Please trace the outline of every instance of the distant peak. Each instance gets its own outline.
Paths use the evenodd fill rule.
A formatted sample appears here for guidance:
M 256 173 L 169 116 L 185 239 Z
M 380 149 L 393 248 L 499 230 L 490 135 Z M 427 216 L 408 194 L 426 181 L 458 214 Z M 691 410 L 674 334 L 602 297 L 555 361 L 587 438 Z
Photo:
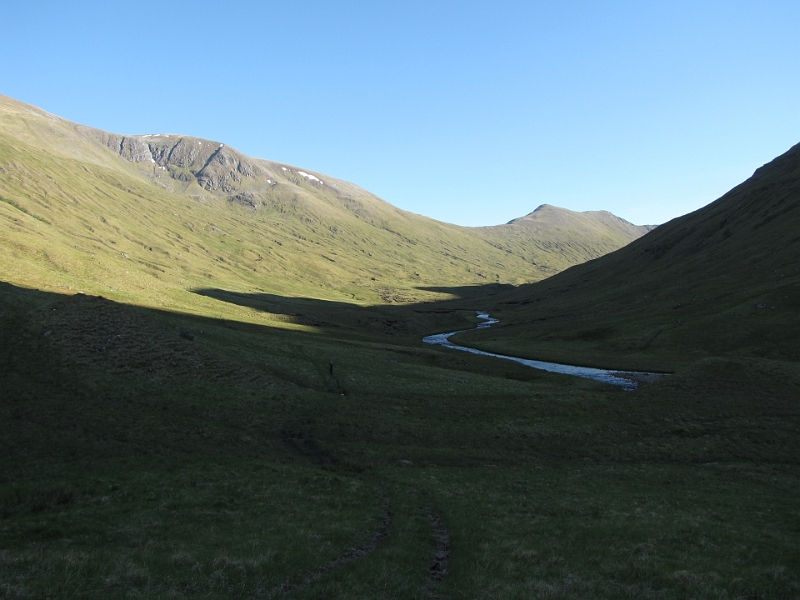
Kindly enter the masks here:
M 540 214 L 542 213 L 565 212 L 572 212 L 566 209 L 547 204 L 543 204 L 524 216 L 513 219 L 506 224 L 518 223 L 524 221 L 535 220 L 543 217 L 547 219 L 547 215 Z

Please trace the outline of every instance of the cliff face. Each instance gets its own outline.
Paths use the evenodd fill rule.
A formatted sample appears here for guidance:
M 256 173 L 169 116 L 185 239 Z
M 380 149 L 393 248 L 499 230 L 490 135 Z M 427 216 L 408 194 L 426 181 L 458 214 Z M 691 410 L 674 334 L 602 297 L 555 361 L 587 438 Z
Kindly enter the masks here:
M 91 135 L 108 148 L 119 154 L 125 160 L 135 163 L 151 163 L 166 171 L 174 179 L 184 183 L 195 182 L 206 191 L 232 194 L 244 187 L 260 186 L 265 189 L 269 186 L 269 171 L 241 153 L 220 143 L 191 137 L 163 134 L 135 136 L 126 136 L 93 130 Z

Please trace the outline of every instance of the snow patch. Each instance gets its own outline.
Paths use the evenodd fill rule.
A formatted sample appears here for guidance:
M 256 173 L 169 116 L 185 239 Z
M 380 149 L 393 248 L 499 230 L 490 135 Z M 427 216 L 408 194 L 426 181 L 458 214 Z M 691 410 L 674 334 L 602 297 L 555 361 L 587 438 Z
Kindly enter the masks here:
M 322 183 L 322 181 L 315 176 L 307 173 L 303 171 L 298 171 L 298 174 L 306 178 Z

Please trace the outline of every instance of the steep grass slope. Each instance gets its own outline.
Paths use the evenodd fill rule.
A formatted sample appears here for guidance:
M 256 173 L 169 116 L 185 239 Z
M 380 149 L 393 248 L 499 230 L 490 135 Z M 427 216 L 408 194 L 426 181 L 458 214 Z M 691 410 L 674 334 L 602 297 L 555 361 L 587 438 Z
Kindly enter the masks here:
M 28 285 L 79 289 L 151 304 L 186 304 L 185 289 L 210 287 L 355 301 L 360 303 L 405 302 L 439 297 L 425 288 L 534 281 L 625 244 L 642 233 L 645 228 L 610 226 L 601 219 L 552 208 L 536 229 L 515 224 L 485 229 L 459 227 L 401 211 L 355 185 L 287 165 L 248 157 L 223 144 L 177 135 L 121 136 L 77 125 L 8 98 L 0 97 L 0 218 L 4 224 L 0 238 L 4 279 Z M 568 214 L 581 224 L 564 226 L 555 222 Z
M 356 189 L 348 197 L 323 176 L 277 179 L 281 166 L 260 177 L 281 182 L 265 191 L 244 175 L 266 165 L 196 140 L 146 142 L 150 160 L 134 142 L 94 133 L 16 103 L 4 117 L 0 150 L 0 267 L 4 277 L 27 285 L 0 282 L 0 596 L 107 598 L 496 598 L 797 598 L 799 591 L 800 363 L 741 356 L 710 360 L 633 392 L 421 344 L 420 331 L 452 330 L 476 319 L 474 309 L 502 297 L 504 318 L 516 315 L 528 335 L 543 323 L 578 327 L 551 330 L 543 342 L 576 352 L 593 344 L 631 343 L 613 328 L 641 327 L 658 302 L 634 314 L 624 302 L 643 285 L 664 286 L 657 271 L 640 280 L 635 259 L 619 274 L 569 279 L 575 270 L 507 296 L 509 285 L 472 286 L 471 269 L 501 252 L 506 265 L 522 258 L 467 231 L 402 213 Z M 574 321 L 559 306 L 589 311 L 594 301 L 607 312 L 606 327 Z M 640 248 L 653 269 L 671 254 L 681 275 L 697 254 L 676 244 L 656 260 Z M 442 286 L 422 291 L 408 267 L 442 269 Z M 583 218 L 545 206 L 510 229 L 536 226 L 530 221 Z M 436 289 L 463 297 L 457 301 L 410 304 L 410 295 L 437 297 Z M 782 250 L 761 240 L 762 267 Z M 667 366 L 676 352 L 641 356 Z M 536 304 L 548 306 L 551 315 L 534 324 Z M 76 286 L 100 291 L 111 299 L 76 293 Z M 459 261 L 440 253 L 460 242 Z M 586 300 L 565 292 L 572 281 Z M 620 344 L 619 360 L 636 358 Z M 776 227 L 777 217 L 754 231 Z
M 800 144 L 757 170 L 753 176 L 708 206 L 661 226 L 623 249 L 568 270 L 544 282 L 522 286 L 498 300 L 497 312 L 506 326 L 472 336 L 484 346 L 543 356 L 581 358 L 597 364 L 675 366 L 709 355 L 735 354 L 800 361 L 800 207 Z

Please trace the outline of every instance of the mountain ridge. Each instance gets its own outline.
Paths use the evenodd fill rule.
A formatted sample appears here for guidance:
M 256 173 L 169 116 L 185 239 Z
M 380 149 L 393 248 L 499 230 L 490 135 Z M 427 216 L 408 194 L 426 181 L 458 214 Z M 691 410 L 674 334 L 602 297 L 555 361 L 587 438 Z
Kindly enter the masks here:
M 19 597 L 233 597 L 371 598 L 382 588 L 397 597 L 528 597 L 539 592 L 562 597 L 795 597 L 800 584 L 797 572 L 800 429 L 800 243 L 800 157 L 777 162 L 703 211 L 672 221 L 617 251 L 589 261 L 603 236 L 620 235 L 588 216 L 546 207 L 515 224 L 475 231 L 404 213 L 350 184 L 339 194 L 331 178 L 293 167 L 277 186 L 257 190 L 235 162 L 213 164 L 198 183 L 211 155 L 174 154 L 172 173 L 129 142 L 112 140 L 112 149 L 64 123 L 0 100 L 0 274 L 0 345 L 0 450 L 1 588 Z M 502 354 L 613 368 L 676 371 L 668 377 L 652 377 L 635 391 L 425 344 L 422 335 L 474 328 L 477 308 L 501 319 L 493 327 L 455 336 Z M 130 163 L 113 146 L 127 152 L 144 160 Z
M 261 289 L 277 293 L 310 293 L 367 302 L 435 297 L 424 288 L 502 283 L 518 284 L 539 279 L 626 244 L 642 232 L 634 229 L 626 234 L 597 223 L 589 232 L 519 229 L 513 225 L 474 229 L 447 224 L 399 209 L 354 184 L 308 169 L 250 157 L 223 143 L 175 134 L 120 135 L 77 124 L 8 98 L 0 97 L 1 216 L 11 225 L 0 241 L 26 268 L 8 264 L 5 272 L 21 276 L 23 281 L 110 290 L 107 280 L 129 275 L 132 259 L 136 264 L 137 296 L 149 289 L 207 287 L 209 278 L 228 288 Z M 104 275 L 92 276 L 93 267 Z
M 522 286 L 497 298 L 499 311 L 507 314 L 507 335 L 498 330 L 474 336 L 495 351 L 511 339 L 507 336 L 514 329 L 514 351 L 541 356 L 581 352 L 590 363 L 613 362 L 620 365 L 679 364 L 705 356 L 740 354 L 799 360 L 797 340 L 800 335 L 800 317 L 796 311 L 800 298 L 800 143 L 755 171 L 752 176 L 709 205 L 667 223 L 621 249 L 571 268 L 545 281 Z

